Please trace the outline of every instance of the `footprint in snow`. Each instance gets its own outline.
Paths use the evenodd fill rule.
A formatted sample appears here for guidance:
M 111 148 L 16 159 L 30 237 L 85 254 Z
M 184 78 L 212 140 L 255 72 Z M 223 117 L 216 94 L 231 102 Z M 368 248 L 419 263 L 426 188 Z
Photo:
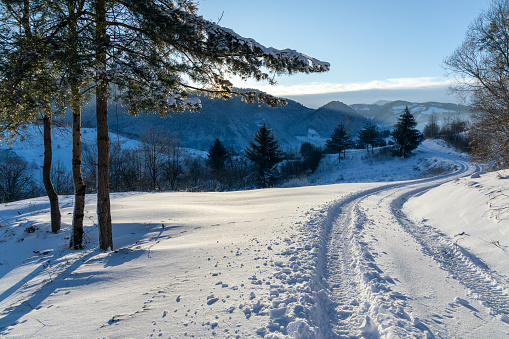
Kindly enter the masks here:
M 477 309 L 470 305 L 468 301 L 459 297 L 455 297 L 454 302 L 463 306 L 475 312 L 480 312 Z

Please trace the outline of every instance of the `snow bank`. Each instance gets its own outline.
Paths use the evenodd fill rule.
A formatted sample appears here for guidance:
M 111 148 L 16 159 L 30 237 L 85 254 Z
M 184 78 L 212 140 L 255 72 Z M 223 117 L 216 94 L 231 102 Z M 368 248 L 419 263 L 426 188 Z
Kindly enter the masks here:
M 509 194 L 509 180 L 506 176 L 507 170 L 482 174 L 477 178 L 465 177 L 441 186 L 407 202 L 404 207 L 413 218 L 426 224 L 438 228 L 455 241 L 460 246 L 475 254 L 479 260 L 492 269 L 503 274 L 503 278 L 509 281 L 509 228 L 509 204 L 507 198 Z

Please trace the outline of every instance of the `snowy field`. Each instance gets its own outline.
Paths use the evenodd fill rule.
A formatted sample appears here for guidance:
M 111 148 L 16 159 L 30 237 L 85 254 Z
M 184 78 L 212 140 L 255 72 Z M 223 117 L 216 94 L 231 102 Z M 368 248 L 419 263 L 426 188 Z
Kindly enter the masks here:
M 509 336 L 509 219 L 508 211 L 509 172 L 472 174 L 480 170 L 458 154 L 427 140 L 413 158 L 395 159 L 352 152 L 338 165 L 336 156 L 327 157 L 309 181 L 301 180 L 310 186 L 213 193 L 133 193 L 113 194 L 111 200 L 115 252 L 98 251 L 94 196 L 88 196 L 85 215 L 86 249 L 72 252 L 68 247 L 73 201 L 71 196 L 60 197 L 64 228 L 57 234 L 49 233 L 49 205 L 45 197 L 0 205 L 0 336 L 12 338 L 142 338 L 147 337 L 188 338 L 504 338 Z

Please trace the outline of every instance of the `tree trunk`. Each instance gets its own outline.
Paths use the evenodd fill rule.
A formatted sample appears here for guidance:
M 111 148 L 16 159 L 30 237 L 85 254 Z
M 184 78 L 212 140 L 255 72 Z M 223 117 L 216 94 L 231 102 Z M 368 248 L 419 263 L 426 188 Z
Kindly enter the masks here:
M 71 45 L 69 49 L 70 53 L 69 57 L 71 64 L 70 70 L 71 74 L 71 91 L 72 129 L 72 172 L 74 187 L 75 197 L 72 226 L 72 233 L 70 239 L 70 247 L 77 250 L 83 248 L 83 227 L 86 187 L 83 180 L 81 169 L 82 162 L 81 160 L 82 152 L 81 129 L 81 89 L 79 84 L 79 80 L 81 73 L 81 66 L 79 61 L 77 42 L 78 37 L 76 11 L 75 4 L 72 0 L 67 2 L 70 20 L 69 25 L 71 37 L 70 41 Z
M 54 233 L 58 232 L 61 227 L 61 215 L 58 202 L 58 197 L 51 180 L 52 151 L 51 126 L 51 107 L 47 107 L 44 109 L 43 124 L 44 156 L 43 165 L 43 181 L 46 192 L 50 202 L 51 230 Z
M 81 169 L 81 156 L 82 152 L 81 133 L 81 106 L 76 98 L 79 97 L 79 89 L 74 85 L 72 89 L 73 102 L 72 105 L 72 138 L 73 142 L 72 153 L 72 172 L 75 191 L 75 199 L 73 216 L 72 231 L 70 242 L 70 247 L 74 249 L 82 249 L 83 231 L 83 225 L 86 187 L 83 180 Z
M 99 245 L 102 250 L 113 249 L 111 218 L 109 189 L 109 144 L 108 121 L 108 100 L 107 96 L 108 80 L 105 73 L 106 67 L 106 45 L 107 41 L 106 26 L 106 4 L 105 0 L 96 0 L 96 34 L 97 44 L 96 57 L 99 64 L 96 87 L 96 110 L 97 132 L 97 208 L 99 231 Z
M 340 165 L 341 161 L 341 150 L 339 150 L 338 157 L 338 162 Z

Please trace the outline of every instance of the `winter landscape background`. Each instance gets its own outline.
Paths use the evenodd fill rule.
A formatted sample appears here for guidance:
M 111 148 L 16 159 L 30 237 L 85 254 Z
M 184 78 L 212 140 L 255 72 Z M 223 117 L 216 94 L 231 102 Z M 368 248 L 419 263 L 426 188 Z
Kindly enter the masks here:
M 509 188 L 505 171 L 487 173 L 439 140 L 426 140 L 410 158 L 394 158 L 380 148 L 373 154 L 364 150 L 348 150 L 340 165 L 336 154 L 324 155 L 316 172 L 289 180 L 275 188 L 229 192 L 132 192 L 111 194 L 115 251 L 105 252 L 98 250 L 94 195 L 86 195 L 85 250 L 72 252 L 68 246 L 72 220 L 73 196 L 61 196 L 62 230 L 55 234 L 50 233 L 49 202 L 43 197 L 2 204 L 0 210 L 0 333 L 8 337 L 134 337 L 303 338 L 359 337 L 374 338 L 506 337 L 509 333 L 509 245 L 506 241 L 509 220 L 504 198 Z M 1 147 L 10 149 L 40 168 L 42 157 L 42 143 L 34 127 L 23 140 Z M 55 132 L 55 158 L 70 164 L 69 135 Z M 346 105 L 331 103 L 320 110 L 308 110 L 308 116 L 336 114 L 336 121 L 347 115 L 333 108 L 348 109 Z M 409 104 L 425 118 L 427 112 L 444 113 L 445 105 Z M 301 139 L 294 137 L 298 142 L 326 140 L 326 133 L 318 128 Z M 111 138 L 126 147 L 137 147 L 139 141 L 112 134 Z M 400 102 L 388 105 L 389 118 L 397 114 Z M 206 151 L 186 149 L 193 157 L 206 156 Z M 84 129 L 84 140 L 94 139 L 94 129 Z M 368 120 L 357 111 L 350 114 L 360 121 Z M 261 112 L 251 124 L 255 125 L 266 118 Z
M 0 336 L 11 338 L 280 338 L 509 338 L 509 169 L 509 84 L 509 0 L 420 1 L 393 0 L 381 2 L 332 1 L 306 6 L 300 2 L 215 0 L 211 1 L 0 1 Z

